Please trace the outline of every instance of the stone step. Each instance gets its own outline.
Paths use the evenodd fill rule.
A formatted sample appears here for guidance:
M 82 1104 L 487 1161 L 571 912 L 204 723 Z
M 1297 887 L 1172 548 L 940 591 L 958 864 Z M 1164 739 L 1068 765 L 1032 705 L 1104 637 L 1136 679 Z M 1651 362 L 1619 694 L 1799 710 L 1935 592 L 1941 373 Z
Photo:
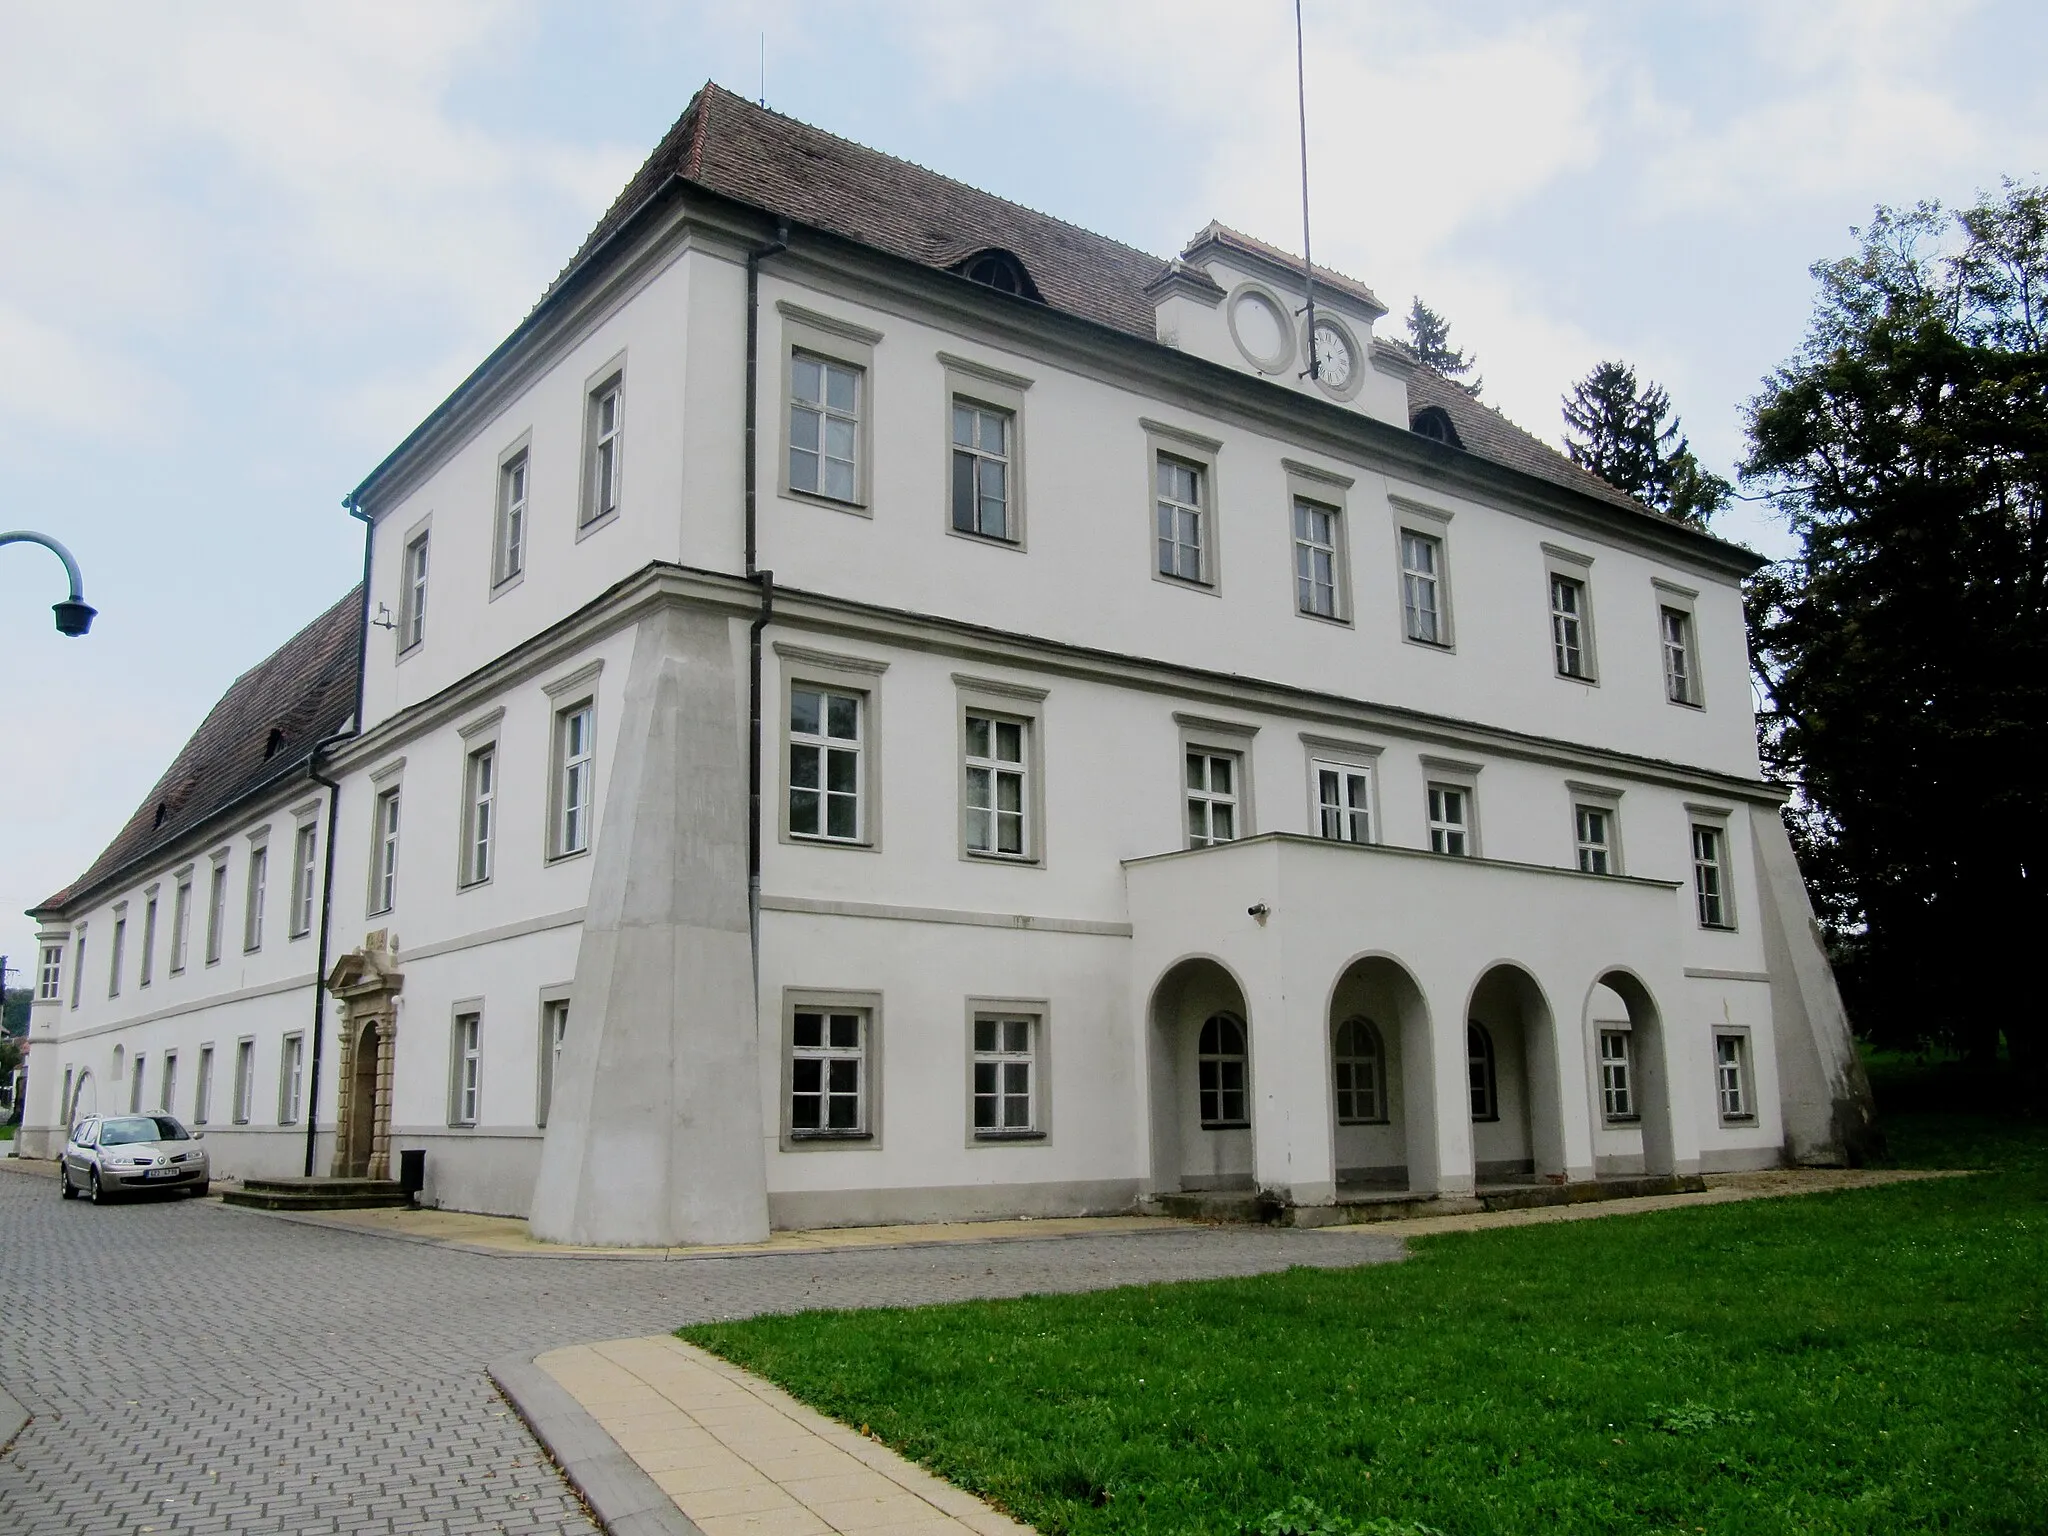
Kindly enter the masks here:
M 1402 1191 L 1341 1192 L 1334 1205 L 1292 1206 L 1269 1194 L 1250 1191 L 1186 1191 L 1155 1194 L 1145 1205 L 1159 1214 L 1191 1220 L 1278 1225 L 1307 1228 L 1543 1207 L 1646 1196 L 1704 1192 L 1706 1185 L 1699 1176 L 1664 1176 L 1615 1177 L 1576 1183 L 1536 1183 L 1481 1188 L 1473 1195 L 1441 1195 Z
M 268 1210 L 331 1210 L 393 1208 L 411 1205 L 411 1198 L 403 1186 L 395 1181 L 360 1178 L 291 1177 L 287 1178 L 254 1178 L 243 1181 L 240 1187 L 222 1190 L 223 1203 Z

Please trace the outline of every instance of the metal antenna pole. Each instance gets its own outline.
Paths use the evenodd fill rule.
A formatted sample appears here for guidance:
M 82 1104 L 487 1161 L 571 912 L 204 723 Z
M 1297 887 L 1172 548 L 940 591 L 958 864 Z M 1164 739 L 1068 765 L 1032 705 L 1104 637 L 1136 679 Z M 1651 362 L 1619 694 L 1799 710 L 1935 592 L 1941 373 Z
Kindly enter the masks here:
M 1305 100 L 1305 70 L 1301 0 L 1294 1 L 1297 36 L 1297 89 L 1301 166 L 1303 235 L 1303 260 L 1306 297 L 1306 329 L 1308 364 L 1303 376 L 1320 379 L 1320 359 L 1316 345 L 1314 279 L 1310 240 L 1309 177 Z

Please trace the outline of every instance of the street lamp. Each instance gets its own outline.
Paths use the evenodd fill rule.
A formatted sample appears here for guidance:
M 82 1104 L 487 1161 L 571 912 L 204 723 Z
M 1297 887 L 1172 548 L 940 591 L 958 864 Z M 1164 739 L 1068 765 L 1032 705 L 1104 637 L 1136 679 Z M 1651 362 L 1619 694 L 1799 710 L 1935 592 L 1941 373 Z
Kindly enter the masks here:
M 67 599 L 53 605 L 56 627 L 60 633 L 69 637 L 78 637 L 87 634 L 97 611 L 83 600 L 81 575 L 76 561 L 65 546 L 52 537 L 34 531 L 18 530 L 0 534 L 0 546 L 20 542 L 39 544 L 55 553 L 64 565 L 69 579 L 69 591 Z

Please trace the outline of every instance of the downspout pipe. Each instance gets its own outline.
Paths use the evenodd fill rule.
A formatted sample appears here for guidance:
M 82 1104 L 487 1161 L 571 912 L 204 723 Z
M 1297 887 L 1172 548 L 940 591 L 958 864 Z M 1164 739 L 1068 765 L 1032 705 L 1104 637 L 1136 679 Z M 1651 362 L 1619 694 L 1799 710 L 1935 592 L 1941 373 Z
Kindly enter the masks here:
M 761 261 L 789 249 L 790 225 L 786 219 L 779 221 L 773 239 L 749 251 L 746 263 L 746 322 L 743 415 L 743 495 L 745 576 L 760 588 L 760 609 L 749 631 L 749 732 L 748 896 L 751 958 L 758 1005 L 760 953 L 760 909 L 762 853 L 762 716 L 763 712 L 762 635 L 773 615 L 773 572 L 758 566 L 758 472 L 759 270 Z

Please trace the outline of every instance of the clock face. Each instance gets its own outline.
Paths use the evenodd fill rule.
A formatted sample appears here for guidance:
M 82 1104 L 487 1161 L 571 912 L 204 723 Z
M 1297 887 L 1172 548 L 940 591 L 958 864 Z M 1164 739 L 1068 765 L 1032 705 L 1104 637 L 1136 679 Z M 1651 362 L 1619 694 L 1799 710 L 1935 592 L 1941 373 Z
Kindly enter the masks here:
M 1317 365 L 1317 377 L 1329 388 L 1342 390 L 1350 381 L 1355 365 L 1350 345 L 1344 334 L 1334 326 L 1318 323 L 1313 334 L 1314 354 Z

